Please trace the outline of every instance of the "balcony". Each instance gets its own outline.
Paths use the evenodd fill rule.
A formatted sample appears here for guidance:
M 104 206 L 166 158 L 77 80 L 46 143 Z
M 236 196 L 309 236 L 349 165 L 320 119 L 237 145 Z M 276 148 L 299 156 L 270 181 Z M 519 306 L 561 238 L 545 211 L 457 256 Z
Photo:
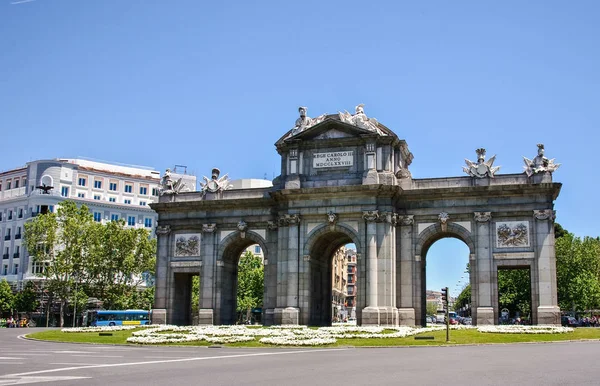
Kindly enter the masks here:
M 20 233 L 16 234 L 15 235 L 15 240 L 20 239 L 21 239 L 22 234 Z
M 13 259 L 15 259 L 19 258 L 20 254 L 19 252 L 13 254 Z
M 8 253 L 4 253 L 6 254 L 3 254 L 3 259 L 8 259 L 9 258 L 9 254 Z
M 4 237 L 4 241 L 5 240 L 7 241 L 11 239 L 11 235 L 9 235 L 11 234 L 7 235 Z

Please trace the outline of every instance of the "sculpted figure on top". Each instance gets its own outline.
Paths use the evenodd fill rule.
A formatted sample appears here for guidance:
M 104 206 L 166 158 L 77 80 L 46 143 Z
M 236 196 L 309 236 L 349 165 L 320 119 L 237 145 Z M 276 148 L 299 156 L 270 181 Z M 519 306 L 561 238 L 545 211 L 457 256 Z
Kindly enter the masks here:
M 219 168 L 212 168 L 212 178 L 209 180 L 205 175 L 203 178 L 205 182 L 200 182 L 203 197 L 207 192 L 213 193 L 220 192 L 224 190 L 232 189 L 234 185 L 231 185 L 228 175 L 226 173 L 223 177 L 219 178 L 220 172 Z
M 325 119 L 326 115 L 327 114 L 323 114 L 315 118 L 310 118 L 307 114 L 307 107 L 301 106 L 298 109 L 300 115 L 298 119 L 296 120 L 295 125 L 292 131 L 291 135 L 295 135 L 321 122 Z
M 364 112 L 364 104 L 360 104 L 355 107 L 355 114 L 353 115 L 346 111 L 344 112 L 339 112 L 339 117 L 341 121 L 358 127 L 367 130 L 374 132 L 380 135 L 386 135 L 378 126 L 378 121 L 374 118 L 368 118 Z
M 523 157 L 525 165 L 524 168 L 525 173 L 530 177 L 535 174 L 545 172 L 553 173 L 552 172 L 559 168 L 560 164 L 555 164 L 553 159 L 549 159 L 544 156 L 544 144 L 537 144 L 538 150 L 538 154 L 533 160 Z
M 495 174 L 500 168 L 500 166 L 496 167 L 492 167 L 497 155 L 492 156 L 486 163 L 485 158 L 486 151 L 483 147 L 476 150 L 478 158 L 477 163 L 471 161 L 465 158 L 466 167 L 463 167 L 463 171 L 472 177 L 479 178 L 483 178 L 487 176 L 493 179 Z
M 164 173 L 161 179 L 160 190 L 160 195 L 171 194 L 177 194 L 182 192 L 189 191 L 189 188 L 187 188 L 186 184 L 182 181 L 183 177 L 178 179 L 177 181 L 173 181 L 171 176 L 171 172 L 169 168 L 167 168 Z

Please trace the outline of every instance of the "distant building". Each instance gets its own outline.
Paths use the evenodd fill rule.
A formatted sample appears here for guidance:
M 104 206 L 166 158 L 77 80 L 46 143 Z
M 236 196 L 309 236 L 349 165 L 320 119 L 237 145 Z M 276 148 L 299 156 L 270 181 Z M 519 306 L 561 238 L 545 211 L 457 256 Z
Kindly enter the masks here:
M 357 281 L 357 258 L 356 251 L 352 249 L 345 250 L 347 265 L 347 290 L 346 299 L 345 303 L 348 314 L 348 318 L 352 320 L 356 319 L 356 306 L 357 288 L 358 290 Z
M 341 246 L 334 254 L 332 260 L 332 315 L 333 321 L 340 321 L 347 319 L 348 315 L 345 303 L 347 295 L 347 289 L 348 275 L 347 268 L 348 266 L 346 256 L 346 250 L 344 246 Z
M 129 227 L 146 228 L 153 233 L 158 215 L 147 205 L 158 200 L 160 177 L 160 173 L 152 168 L 122 165 L 79 159 L 52 159 L 32 161 L 21 167 L 6 171 L 0 173 L 0 248 L 2 252 L 2 259 L 0 265 L 0 280 L 5 279 L 14 286 L 20 287 L 23 281 L 34 279 L 44 270 L 44 264 L 30 259 L 23 242 L 24 222 L 38 215 L 56 211 L 59 204 L 66 200 L 72 200 L 79 204 L 85 204 L 93 214 L 94 221 L 103 222 L 123 219 Z M 195 190 L 195 180 L 191 189 Z

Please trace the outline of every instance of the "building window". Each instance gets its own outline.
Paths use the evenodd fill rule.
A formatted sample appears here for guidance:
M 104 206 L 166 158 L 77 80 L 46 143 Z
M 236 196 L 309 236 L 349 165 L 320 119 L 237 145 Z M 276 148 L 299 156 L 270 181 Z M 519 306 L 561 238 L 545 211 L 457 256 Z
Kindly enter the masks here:
M 261 247 L 258 245 L 255 246 L 255 252 L 253 253 L 257 254 L 261 254 Z
M 80 192 L 77 194 L 78 198 L 85 198 L 85 194 L 84 192 Z
M 86 186 L 87 179 L 84 177 L 79 177 L 78 180 L 78 185 L 81 186 Z
M 61 196 L 64 197 L 68 197 L 69 195 L 69 187 L 63 186 L 61 189 Z
M 19 187 L 19 180 L 17 179 L 15 179 L 14 183 L 14 187 L 15 189 Z
M 0 212 L 0 221 L 2 221 L 3 212 Z
M 124 202 L 124 204 L 131 204 L 131 199 L 125 199 Z
M 146 204 L 146 201 L 140 201 L 139 204 L 141 206 L 146 206 L 147 202 Z
M 116 202 L 116 198 L 114 197 L 109 197 L 109 202 L 111 202 L 115 203 Z
M 44 262 L 36 262 L 32 263 L 32 273 L 35 274 L 40 274 L 44 273 L 45 269 L 48 265 L 48 263 Z
M 24 209 L 20 208 L 18 210 L 18 216 L 16 217 L 20 218 L 23 218 L 23 210 Z
M 94 212 L 93 215 L 94 221 L 99 222 L 103 221 L 102 220 L 102 213 L 100 212 Z
M 16 230 L 15 239 L 20 239 L 21 237 L 21 228 L 19 225 Z M 18 249 L 18 246 L 17 247 Z
M 48 208 L 48 212 L 50 213 L 54 213 L 54 205 L 49 205 Z
M 27 178 L 25 177 L 23 177 L 22 180 L 22 186 L 25 187 L 27 182 Z
M 148 188 L 144 186 L 141 186 L 140 189 L 140 193 L 138 194 L 143 195 L 147 195 Z
M 9 210 L 8 213 L 8 220 L 12 220 L 13 211 L 11 210 Z
M 125 187 L 125 193 L 132 193 L 133 189 L 133 185 L 129 184 L 126 184 Z
M 111 221 L 118 221 L 119 219 L 119 215 L 117 214 L 111 214 Z
M 100 195 L 94 195 L 94 200 L 100 200 L 101 199 Z
M 152 194 L 153 196 L 157 196 L 159 195 L 158 188 L 152 188 Z
M 18 273 L 19 264 L 13 264 L 13 269 L 14 267 L 13 274 L 15 275 L 19 274 Z
M 0 180 L 0 191 L 2 191 L 2 183 Z
M 8 265 L 3 265 L 3 275 L 7 275 L 8 273 Z
M 101 189 L 102 187 L 102 181 L 100 180 L 94 180 L 94 188 L 97 189 Z
M 127 224 L 130 226 L 135 226 L 136 222 L 136 220 L 135 216 L 128 216 L 128 220 Z
M 144 221 L 144 226 L 147 228 L 151 228 L 152 226 L 152 218 L 145 218 Z
M 109 190 L 113 191 L 117 191 L 117 183 L 115 182 L 110 182 L 109 185 Z
M 9 180 L 7 182 L 7 188 L 5 189 L 10 190 L 11 188 L 11 184 L 12 182 L 13 181 Z

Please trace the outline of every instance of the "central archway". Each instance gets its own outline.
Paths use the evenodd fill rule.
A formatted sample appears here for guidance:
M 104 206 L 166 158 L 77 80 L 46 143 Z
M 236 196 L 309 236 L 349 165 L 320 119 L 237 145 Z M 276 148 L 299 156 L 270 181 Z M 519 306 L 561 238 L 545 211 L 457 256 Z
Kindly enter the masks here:
M 333 255 L 342 247 L 348 244 L 354 244 L 356 248 L 356 256 L 360 256 L 360 246 L 356 233 L 352 230 L 340 225 L 334 226 L 322 226 L 314 230 L 309 236 L 305 251 L 309 257 L 308 262 L 308 276 L 307 291 L 308 317 L 306 323 L 311 326 L 330 326 L 332 322 L 332 305 L 333 291 L 332 272 L 334 268 Z M 358 305 L 362 304 L 361 300 L 365 292 L 358 290 L 356 296 L 357 323 L 360 323 L 360 313 Z M 360 258 L 357 260 L 359 278 L 364 271 L 360 266 L 362 262 Z M 358 280 L 359 284 L 365 280 Z

